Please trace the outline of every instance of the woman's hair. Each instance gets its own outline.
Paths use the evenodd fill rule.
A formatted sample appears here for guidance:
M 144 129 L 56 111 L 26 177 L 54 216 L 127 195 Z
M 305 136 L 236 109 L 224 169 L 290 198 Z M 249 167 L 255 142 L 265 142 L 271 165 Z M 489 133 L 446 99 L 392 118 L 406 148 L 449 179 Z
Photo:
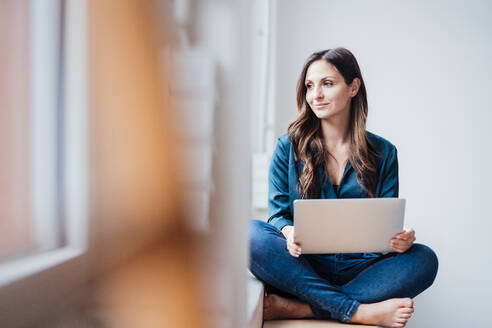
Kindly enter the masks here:
M 350 151 L 349 161 L 356 172 L 357 180 L 369 197 L 375 197 L 378 178 L 376 167 L 377 153 L 367 137 L 366 128 L 366 122 L 368 111 L 367 96 L 364 82 L 357 62 L 353 54 L 345 48 L 334 48 L 313 53 L 307 60 L 304 65 L 297 84 L 297 104 L 300 115 L 288 126 L 288 132 L 296 158 L 304 161 L 304 167 L 299 176 L 298 189 L 301 198 L 320 198 L 322 183 L 326 182 L 327 174 L 323 177 L 323 182 L 317 174 L 318 168 L 326 166 L 326 159 L 329 154 L 324 142 L 320 121 L 309 106 L 306 100 L 307 89 L 305 83 L 307 71 L 310 65 L 317 60 L 324 60 L 336 67 L 343 77 L 346 84 L 350 84 L 355 78 L 360 79 L 360 87 L 357 94 L 351 101 L 349 125 Z

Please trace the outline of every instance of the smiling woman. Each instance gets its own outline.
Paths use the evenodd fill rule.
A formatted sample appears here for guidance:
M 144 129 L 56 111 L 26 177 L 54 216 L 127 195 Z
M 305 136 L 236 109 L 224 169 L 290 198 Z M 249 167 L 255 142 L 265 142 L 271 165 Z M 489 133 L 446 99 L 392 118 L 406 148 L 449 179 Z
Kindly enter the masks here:
M 289 125 L 288 130 L 294 141 L 299 147 L 295 149 L 297 155 L 305 164 L 305 168 L 299 178 L 300 193 L 303 198 L 312 197 L 318 197 L 320 185 L 314 178 L 314 167 L 327 165 L 329 174 L 334 184 L 339 185 L 348 159 L 357 173 L 357 180 L 362 188 L 370 197 L 374 197 L 376 191 L 377 175 L 375 168 L 377 155 L 366 134 L 365 126 L 368 110 L 367 98 L 365 86 L 360 69 L 354 56 L 347 49 L 340 48 L 314 53 L 308 58 L 300 75 L 297 86 L 297 103 L 300 113 L 299 117 Z
M 360 78 L 354 78 L 348 85 L 345 81 L 343 77 L 335 66 L 325 61 L 320 60 L 314 62 L 310 65 L 306 74 L 305 87 L 307 91 L 305 98 L 316 116 L 320 119 L 332 117 L 338 115 L 348 115 L 350 107 L 350 99 L 354 97 L 357 93 L 361 82 Z
M 345 254 L 302 254 L 302 246 L 296 240 L 294 228 L 293 202 L 297 199 L 319 198 L 323 199 L 350 198 L 398 197 L 398 164 L 396 147 L 385 139 L 365 130 L 368 110 L 366 90 L 360 69 L 353 54 L 345 48 L 336 48 L 313 53 L 304 65 L 297 84 L 297 101 L 299 116 L 289 125 L 288 133 L 279 138 L 272 157 L 269 175 L 269 223 L 253 220 L 250 225 L 251 256 L 250 269 L 257 277 L 265 282 L 272 293 L 264 298 L 264 319 L 297 318 L 336 319 L 340 321 L 392 327 L 404 327 L 413 313 L 413 298 L 431 285 L 436 277 L 438 262 L 435 253 L 426 245 L 414 244 L 415 236 L 413 229 L 405 229 L 393 237 L 388 243 L 393 252 L 387 254 L 375 253 Z M 282 297 L 277 293 L 288 294 L 289 298 Z

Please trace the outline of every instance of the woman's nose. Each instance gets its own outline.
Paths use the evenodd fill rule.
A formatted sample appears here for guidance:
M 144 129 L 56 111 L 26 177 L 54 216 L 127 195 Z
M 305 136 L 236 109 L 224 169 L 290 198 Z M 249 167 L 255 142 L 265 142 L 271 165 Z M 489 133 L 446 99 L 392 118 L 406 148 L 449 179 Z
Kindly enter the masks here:
M 317 99 L 321 99 L 325 96 L 324 95 L 320 87 L 316 87 L 315 92 L 315 98 Z

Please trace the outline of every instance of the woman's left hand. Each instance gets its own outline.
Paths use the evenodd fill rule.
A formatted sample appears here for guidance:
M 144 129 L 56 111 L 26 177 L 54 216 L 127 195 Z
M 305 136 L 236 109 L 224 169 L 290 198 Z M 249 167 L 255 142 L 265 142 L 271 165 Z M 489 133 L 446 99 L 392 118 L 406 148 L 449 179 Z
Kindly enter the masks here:
M 395 235 L 390 241 L 390 246 L 395 252 L 402 253 L 406 252 L 413 244 L 416 239 L 415 236 L 415 232 L 413 229 L 409 228 L 403 228 L 405 229 L 401 232 Z

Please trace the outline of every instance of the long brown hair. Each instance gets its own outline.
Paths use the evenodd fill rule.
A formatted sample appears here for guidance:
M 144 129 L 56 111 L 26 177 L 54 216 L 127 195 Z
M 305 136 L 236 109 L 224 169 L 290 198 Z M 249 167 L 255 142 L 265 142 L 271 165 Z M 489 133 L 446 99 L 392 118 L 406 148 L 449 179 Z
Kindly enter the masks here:
M 288 132 L 296 158 L 304 161 L 304 167 L 299 176 L 298 189 L 301 198 L 316 198 L 320 197 L 322 182 L 316 171 L 321 167 L 326 167 L 326 159 L 329 154 L 324 142 L 320 121 L 309 106 L 306 100 L 306 90 L 305 81 L 308 68 L 314 61 L 324 60 L 335 66 L 344 78 L 345 84 L 350 84 L 355 78 L 359 78 L 361 83 L 357 94 L 351 99 L 350 118 L 349 124 L 350 152 L 349 160 L 356 173 L 357 181 L 369 197 L 375 197 L 378 178 L 376 163 L 378 155 L 367 136 L 366 123 L 368 111 L 367 96 L 365 86 L 359 66 L 353 54 L 345 48 L 334 48 L 313 53 L 307 60 L 304 65 L 297 84 L 297 104 L 300 115 L 288 126 Z M 326 173 L 323 179 L 328 178 Z

